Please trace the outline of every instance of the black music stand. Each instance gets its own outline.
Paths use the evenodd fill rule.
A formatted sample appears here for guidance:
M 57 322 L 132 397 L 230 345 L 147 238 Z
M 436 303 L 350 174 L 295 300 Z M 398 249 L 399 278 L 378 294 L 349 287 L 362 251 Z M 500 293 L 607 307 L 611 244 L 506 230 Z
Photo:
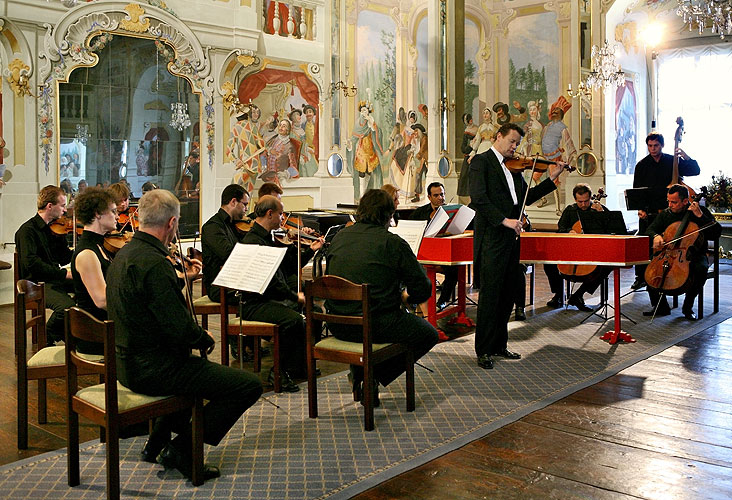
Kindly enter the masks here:
M 627 210 L 661 211 L 668 207 L 666 196 L 668 191 L 667 187 L 645 187 L 628 189 L 625 192 L 626 206 Z

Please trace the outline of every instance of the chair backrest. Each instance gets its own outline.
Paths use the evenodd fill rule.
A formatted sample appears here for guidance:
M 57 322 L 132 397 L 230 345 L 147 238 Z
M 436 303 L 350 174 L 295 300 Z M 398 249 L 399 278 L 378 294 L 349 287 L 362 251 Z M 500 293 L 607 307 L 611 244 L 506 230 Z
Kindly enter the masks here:
M 15 290 L 14 311 L 16 352 L 25 359 L 27 348 L 27 331 L 30 327 L 35 333 L 39 348 L 46 347 L 46 337 L 45 292 L 44 283 L 36 283 L 26 280 L 20 279 L 15 285 Z M 27 311 L 31 311 L 31 317 L 27 318 Z
M 325 275 L 305 283 L 304 291 L 306 300 L 306 316 L 309 328 L 311 321 L 324 321 L 331 324 L 362 325 L 365 343 L 371 344 L 371 327 L 370 296 L 368 284 L 357 284 L 341 277 L 330 275 Z M 317 312 L 314 308 L 314 298 L 324 299 L 330 301 L 360 301 L 362 305 L 362 316 L 343 315 Z
M 106 409 L 117 408 L 117 386 L 114 324 L 112 320 L 99 321 L 87 312 L 77 307 L 72 307 L 65 310 L 65 354 L 69 392 L 69 397 L 76 393 L 78 386 L 77 377 L 80 368 L 86 373 L 94 373 L 103 375 L 107 387 L 112 387 L 116 390 L 105 390 Z M 104 361 L 97 361 L 80 356 L 77 351 L 77 340 L 83 340 L 88 342 L 103 343 L 104 347 Z

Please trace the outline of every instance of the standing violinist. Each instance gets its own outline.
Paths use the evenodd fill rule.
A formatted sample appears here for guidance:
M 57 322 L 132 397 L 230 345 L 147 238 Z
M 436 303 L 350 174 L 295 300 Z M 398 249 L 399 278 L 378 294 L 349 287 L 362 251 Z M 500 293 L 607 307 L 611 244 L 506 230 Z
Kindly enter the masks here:
M 130 197 L 131 193 L 129 188 L 125 182 L 120 181 L 111 185 L 108 189 L 112 195 L 117 208 L 118 216 L 117 230 L 121 232 L 134 232 L 138 223 L 132 221 L 135 210 L 130 208 Z
M 573 196 L 575 200 L 575 204 L 565 207 L 558 222 L 558 233 L 578 232 L 575 224 L 580 223 L 579 233 L 581 230 L 581 213 L 591 210 L 600 211 L 607 211 L 608 209 L 598 201 L 592 199 L 592 192 L 590 186 L 584 183 L 579 183 L 573 189 Z M 613 269 L 605 266 L 597 266 L 597 268 L 585 278 L 580 286 L 568 299 L 568 305 L 575 306 L 578 310 L 588 312 L 593 310 L 585 304 L 583 297 L 585 293 L 593 294 Z M 544 264 L 544 270 L 550 283 L 550 288 L 554 295 L 552 299 L 546 304 L 552 307 L 561 307 L 562 299 L 563 278 L 560 274 L 556 264 Z
M 112 256 L 104 247 L 104 235 L 116 230 L 117 216 L 116 205 L 110 192 L 102 188 L 91 187 L 75 198 L 75 209 L 78 220 L 84 225 L 84 231 L 78 240 L 71 261 L 71 269 L 74 287 L 76 305 L 100 320 L 107 320 L 106 285 L 106 273 L 112 261 Z M 90 354 L 103 354 L 103 345 L 90 343 L 78 339 L 79 351 Z
M 513 308 L 516 292 L 520 244 L 519 236 L 522 231 L 521 211 L 524 198 L 528 206 L 556 189 L 554 181 L 561 173 L 566 164 L 558 160 L 549 167 L 549 177 L 539 184 L 529 189 L 521 173 L 509 171 L 504 160 L 512 158 L 524 134 L 524 130 L 514 123 L 508 122 L 499 127 L 495 141 L 489 150 L 475 156 L 471 162 L 469 179 L 471 206 L 475 211 L 474 262 L 480 287 L 477 317 L 475 347 L 479 366 L 484 369 L 493 369 L 492 355 L 510 359 L 520 359 L 520 355 L 507 348 L 508 333 L 507 324 Z
M 440 206 L 445 205 L 445 189 L 442 183 L 436 182 L 431 182 L 427 188 L 427 191 L 429 203 L 414 210 L 409 218 L 412 220 L 431 220 Z M 458 279 L 458 266 L 441 266 L 444 279 L 441 288 L 441 293 L 436 305 L 437 311 L 443 311 L 452 300 Z
M 695 224 L 700 228 L 710 225 L 701 232 L 702 236 L 694 235 L 689 237 L 697 241 L 697 244 L 691 246 L 686 256 L 689 263 L 689 274 L 684 301 L 682 307 L 682 313 L 687 320 L 694 321 L 697 317 L 693 310 L 694 300 L 702 289 L 706 280 L 709 263 L 707 258 L 705 241 L 717 238 L 721 235 L 721 227 L 709 210 L 705 207 L 700 206 L 698 202 L 689 200 L 688 190 L 684 185 L 675 184 L 669 188 L 667 196 L 668 208 L 660 213 L 651 224 L 646 233 L 651 238 L 654 252 L 660 250 L 667 241 L 668 237 L 664 234 L 667 228 L 674 223 L 682 220 L 688 214 L 688 221 Z M 661 297 L 660 292 L 649 287 L 648 291 L 653 309 L 642 313 L 646 316 L 652 316 L 654 312 L 656 316 L 670 315 L 670 308 L 665 296 L 659 304 Z
M 662 152 L 664 145 L 664 136 L 658 133 L 651 133 L 645 138 L 649 154 L 636 164 L 634 175 L 633 188 L 666 188 L 672 183 L 673 171 L 674 156 Z M 674 153 L 678 158 L 678 171 L 680 176 L 695 176 L 700 174 L 700 168 L 697 162 L 689 157 L 681 148 L 676 148 Z M 638 210 L 639 224 L 638 234 L 645 234 L 657 215 L 649 211 L 651 206 L 658 205 L 654 200 L 648 200 L 648 206 L 644 209 Z M 631 288 L 635 290 L 645 286 L 644 276 L 646 265 L 635 265 L 635 272 L 636 278 Z
M 282 389 L 287 392 L 296 392 L 300 390 L 291 377 L 306 377 L 305 342 L 305 324 L 301 311 L 305 296 L 291 287 L 283 270 L 285 263 L 283 260 L 263 294 L 243 291 L 242 319 L 272 323 L 279 325 L 280 352 L 280 365 L 283 369 L 282 378 Z M 274 239 L 272 231 L 278 229 L 282 224 L 284 208 L 280 200 L 273 196 L 269 195 L 260 198 L 255 208 L 255 220 L 252 227 L 243 239 L 243 243 L 266 246 L 281 246 Z M 322 245 L 322 240 L 317 240 L 310 245 L 311 251 L 317 251 Z M 274 382 L 274 373 L 270 370 L 269 381 Z
M 57 235 L 50 229 L 50 224 L 65 215 L 67 198 L 61 187 L 49 185 L 43 188 L 38 195 L 36 215 L 24 223 L 15 233 L 15 243 L 19 258 L 19 278 L 29 280 L 37 283 L 44 282 L 46 306 L 54 311 L 46 323 L 47 341 L 50 346 L 64 338 L 64 310 L 75 305 L 69 293 L 73 292 L 72 274 L 70 269 L 61 267 L 71 262 L 72 251 L 67 246 L 65 234 Z

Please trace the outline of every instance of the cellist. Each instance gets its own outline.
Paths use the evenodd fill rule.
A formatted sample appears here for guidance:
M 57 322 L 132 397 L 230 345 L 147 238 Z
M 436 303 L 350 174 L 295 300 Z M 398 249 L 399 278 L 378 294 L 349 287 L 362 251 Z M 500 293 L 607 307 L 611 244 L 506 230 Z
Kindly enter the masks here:
M 696 224 L 700 229 L 709 226 L 701 231 L 701 237 L 699 234 L 688 236 L 702 242 L 716 238 L 721 235 L 721 227 L 707 208 L 699 205 L 698 201 L 690 201 L 687 187 L 676 184 L 669 188 L 667 196 L 668 208 L 659 214 L 652 223 L 646 233 L 652 240 L 654 252 L 659 250 L 664 244 L 664 233 L 671 224 L 681 221 L 689 211 L 689 217 L 688 221 Z M 697 317 L 693 310 L 694 300 L 703 287 L 706 280 L 709 264 L 704 245 L 701 249 L 696 245 L 689 248 L 689 254 L 686 258 L 689 262 L 689 276 L 684 301 L 682 307 L 682 313 L 687 320 L 694 321 Z M 655 316 L 670 315 L 670 308 L 665 297 L 656 309 L 661 293 L 649 287 L 648 292 L 653 308 L 649 311 L 642 312 L 646 316 L 652 316 L 656 308 Z
M 589 210 L 602 211 L 609 210 L 598 201 L 592 199 L 592 192 L 590 186 L 584 183 L 579 183 L 573 189 L 573 196 L 576 204 L 566 206 L 558 222 L 558 233 L 581 232 L 580 214 Z M 595 270 L 585 277 L 581 285 L 569 298 L 567 303 L 582 311 L 593 311 L 590 307 L 585 304 L 583 296 L 586 292 L 592 294 L 610 273 L 612 268 L 598 266 Z M 563 281 L 556 264 L 544 264 L 544 270 L 550 283 L 550 288 L 554 295 L 547 305 L 556 308 L 561 307 Z M 580 228 L 576 227 L 579 222 Z

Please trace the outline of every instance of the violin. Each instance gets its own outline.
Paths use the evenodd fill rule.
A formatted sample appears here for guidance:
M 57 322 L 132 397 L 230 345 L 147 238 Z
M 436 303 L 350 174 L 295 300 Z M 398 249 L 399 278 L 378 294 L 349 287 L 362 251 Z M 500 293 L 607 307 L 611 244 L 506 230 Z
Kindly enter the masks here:
M 660 250 L 654 254 L 645 271 L 645 277 L 647 286 L 667 295 L 675 296 L 684 293 L 689 279 L 689 250 L 704 241 L 701 232 L 707 227 L 699 228 L 696 223 L 689 221 L 691 211 L 688 210 L 682 219 L 669 225 L 664 232 L 663 237 L 664 243 Z M 701 194 L 694 197 L 692 201 L 698 201 L 705 195 Z
M 111 254 L 115 254 L 131 240 L 134 234 L 135 233 L 129 232 L 124 233 L 112 233 L 105 235 L 103 245 L 104 249 Z
M 54 234 L 61 236 L 68 234 L 74 231 L 74 222 L 73 218 L 67 216 L 63 216 L 49 223 L 49 227 Z M 76 223 L 76 234 L 80 235 L 83 231 L 83 225 Z
M 235 222 L 235 226 L 240 233 L 246 233 L 250 231 L 254 223 L 254 220 L 248 218 L 244 218 Z
M 547 171 L 550 165 L 556 165 L 558 162 L 536 157 L 527 157 L 516 156 L 504 159 L 504 164 L 508 170 L 514 173 L 521 173 L 525 170 L 532 170 L 535 172 L 543 172 Z M 567 164 L 564 167 L 564 169 L 571 172 L 577 169 Z
M 128 227 L 134 232 L 139 229 L 139 216 L 137 212 L 137 207 L 130 206 L 126 213 L 122 213 L 118 214 L 118 226 L 120 232 Z
M 580 282 L 585 280 L 597 269 L 597 265 L 563 264 L 558 264 L 557 267 L 559 273 L 565 276 L 571 281 L 576 281 Z M 581 221 L 578 217 L 578 221 L 574 223 L 569 232 L 571 234 L 584 234 L 584 233 Z M 597 202 L 599 203 L 601 199 L 607 197 L 607 195 L 604 191 L 604 188 L 599 188 L 597 193 L 592 195 L 590 198 L 593 203 Z

